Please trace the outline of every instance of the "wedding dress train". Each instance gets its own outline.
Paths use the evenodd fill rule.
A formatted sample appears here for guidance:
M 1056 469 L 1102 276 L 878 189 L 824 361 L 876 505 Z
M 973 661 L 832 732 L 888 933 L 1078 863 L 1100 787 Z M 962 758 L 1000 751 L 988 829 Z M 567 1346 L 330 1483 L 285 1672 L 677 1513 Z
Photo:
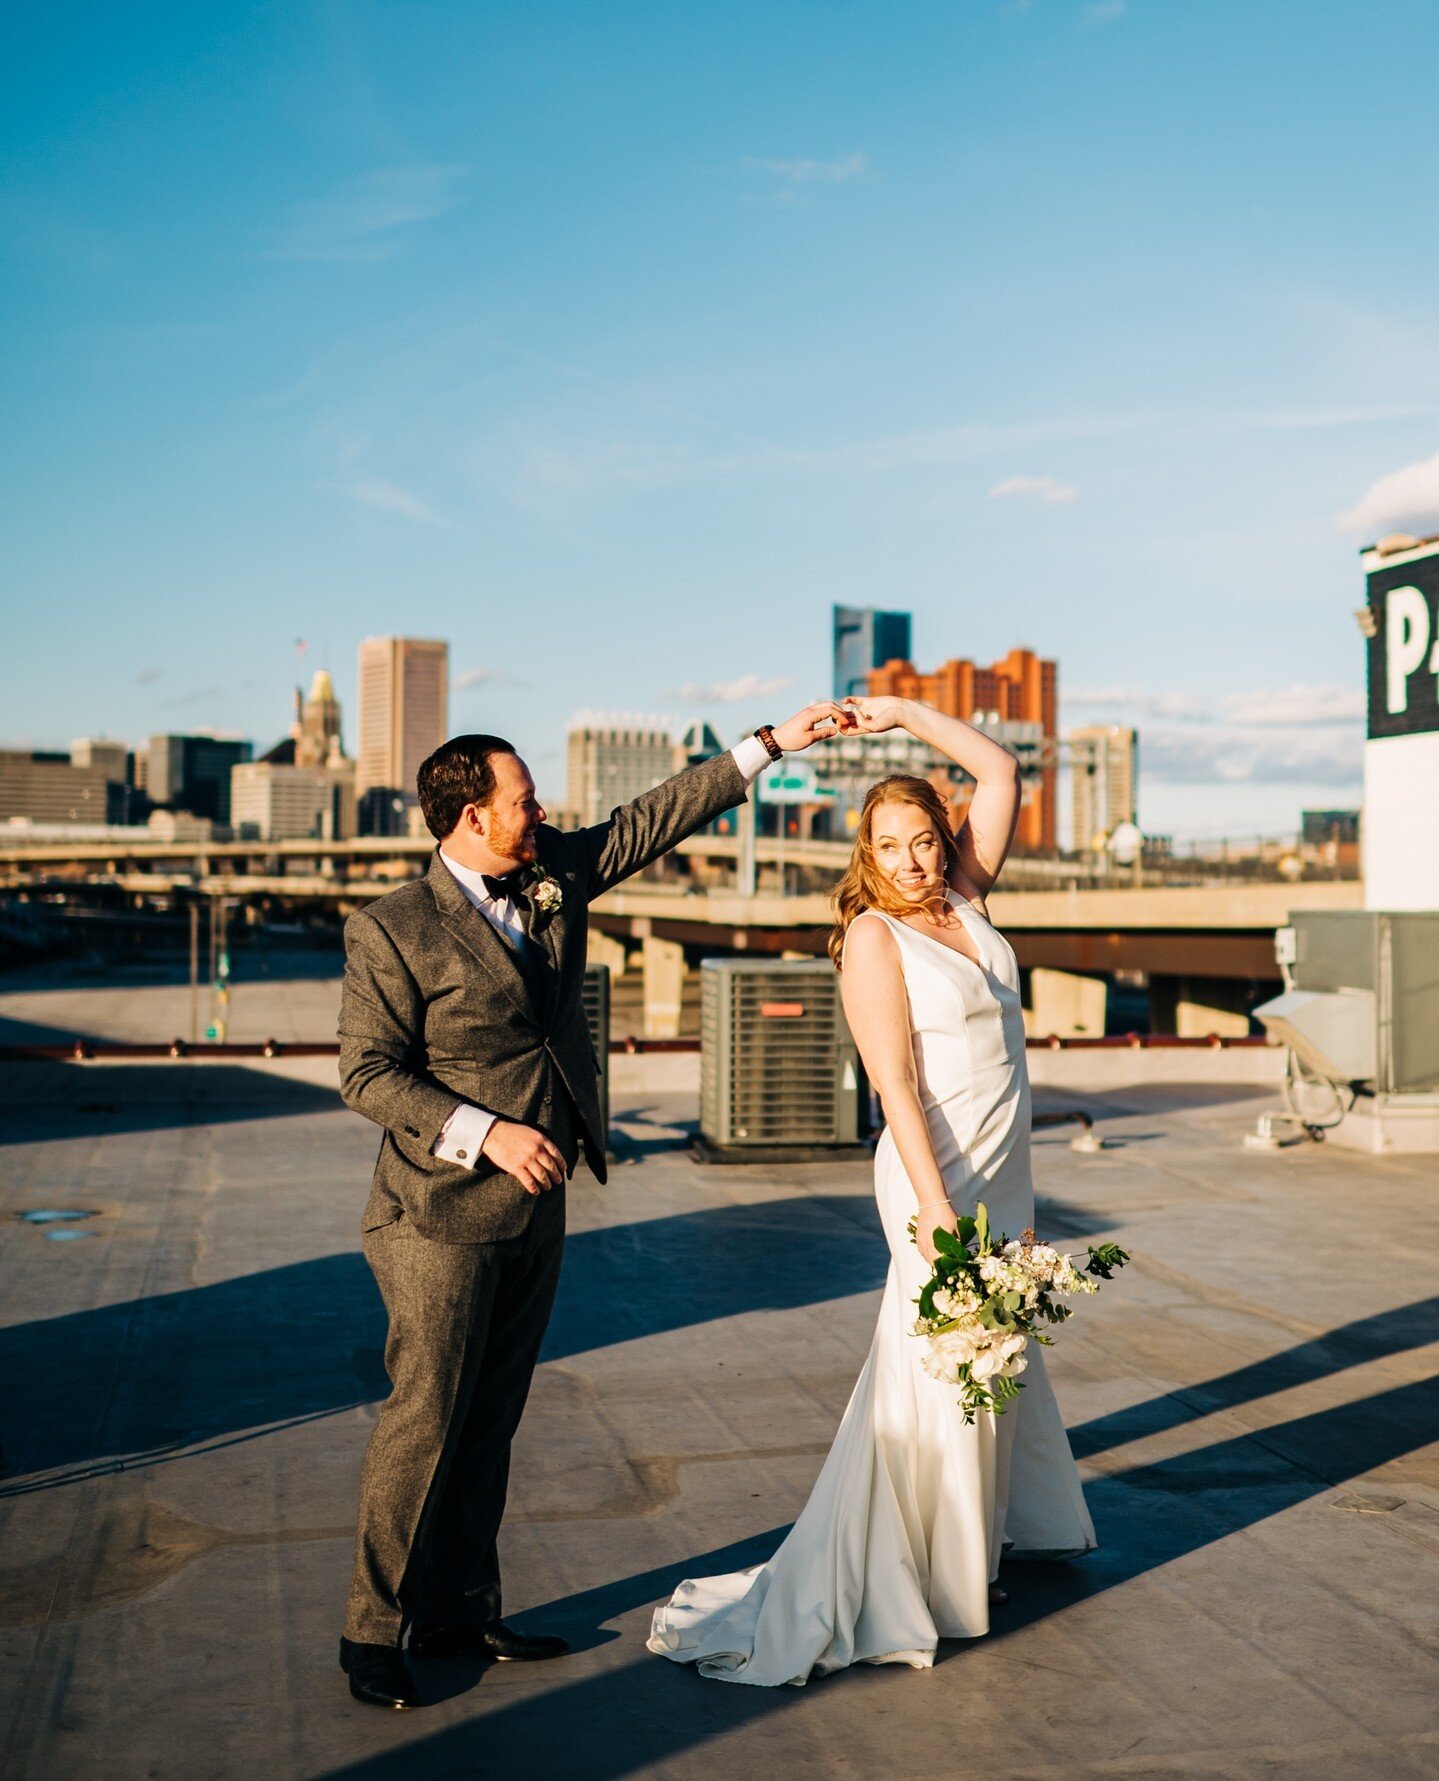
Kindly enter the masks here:
M 923 1342 L 911 1333 L 927 1269 L 906 1230 L 917 1200 L 887 1128 L 875 1149 L 875 1194 L 892 1258 L 873 1342 L 830 1452 L 797 1523 L 768 1563 L 729 1575 L 687 1580 L 655 1614 L 648 1648 L 716 1679 L 759 1685 L 798 1684 L 856 1662 L 931 1665 L 938 1637 L 971 1638 L 989 1631 L 988 1591 L 1004 1547 L 1015 1556 L 1072 1557 L 1097 1543 L 1058 1408 L 1046 1378 L 1041 1348 L 1029 1345 L 1023 1390 L 1003 1415 L 964 1424 L 955 1391 L 922 1373 Z M 967 900 L 949 893 L 980 963 L 878 911 L 864 914 L 889 923 L 900 947 L 921 1100 L 948 1198 L 961 1214 L 985 1201 L 993 1228 L 1014 1237 L 1034 1220 L 1029 1147 L 1030 1105 L 1017 967 L 1010 945 Z

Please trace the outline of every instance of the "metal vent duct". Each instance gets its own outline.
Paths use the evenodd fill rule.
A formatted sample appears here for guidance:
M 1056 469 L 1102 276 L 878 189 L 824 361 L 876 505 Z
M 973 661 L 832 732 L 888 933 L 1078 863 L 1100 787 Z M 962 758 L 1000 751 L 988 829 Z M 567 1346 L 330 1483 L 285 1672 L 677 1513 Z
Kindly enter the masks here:
M 1333 1083 L 1372 1083 L 1376 1072 L 1376 1009 L 1374 992 L 1363 989 L 1333 991 L 1289 990 L 1254 1010 L 1274 1039 L 1291 1048 L 1307 1070 Z

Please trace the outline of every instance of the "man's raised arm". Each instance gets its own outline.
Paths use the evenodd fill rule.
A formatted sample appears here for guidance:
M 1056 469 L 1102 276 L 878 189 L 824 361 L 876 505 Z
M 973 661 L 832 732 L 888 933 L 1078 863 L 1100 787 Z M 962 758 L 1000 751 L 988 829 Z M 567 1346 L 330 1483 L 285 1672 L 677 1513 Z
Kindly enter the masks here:
M 607 821 L 577 832 L 589 876 L 588 895 L 590 901 L 653 861 L 715 817 L 745 800 L 749 787 L 773 757 L 757 735 L 746 737 L 726 754 L 690 767 L 613 811 Z M 825 700 L 809 706 L 771 732 L 781 753 L 797 752 L 838 731 L 845 723 L 839 704 Z

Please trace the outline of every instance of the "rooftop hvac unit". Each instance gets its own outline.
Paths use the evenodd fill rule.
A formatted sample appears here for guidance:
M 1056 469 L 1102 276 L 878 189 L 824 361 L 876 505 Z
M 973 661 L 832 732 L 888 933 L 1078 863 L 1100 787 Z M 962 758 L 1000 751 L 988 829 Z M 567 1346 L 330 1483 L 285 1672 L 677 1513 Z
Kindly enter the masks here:
M 609 1093 L 610 1019 L 610 968 L 603 964 L 588 964 L 583 977 L 582 1000 L 598 1071 L 598 1088 L 602 1126 L 607 1150 L 610 1112 Z
M 775 961 L 725 958 L 704 960 L 701 966 L 701 1089 L 700 1150 L 706 1154 L 730 1153 L 731 1160 L 759 1159 L 757 1153 L 829 1152 L 863 1145 L 869 1131 L 869 1094 L 858 1053 L 842 1012 L 838 975 L 827 961 Z
M 1292 1047 L 1316 1074 L 1339 1083 L 1362 1082 L 1377 1095 L 1439 1094 L 1439 912 L 1305 911 L 1291 914 L 1292 940 L 1280 929 L 1289 968 L 1286 993 L 1254 1011 L 1282 1042 Z
M 1354 911 L 1297 911 L 1277 936 L 1277 952 L 1285 978 L 1285 993 L 1254 1010 L 1272 1036 L 1290 1049 L 1284 1094 L 1290 1123 L 1316 1137 L 1330 1130 L 1337 1142 L 1371 1150 L 1439 1151 L 1439 911 Z M 1262 1122 L 1260 1132 L 1245 1142 L 1273 1148 Z

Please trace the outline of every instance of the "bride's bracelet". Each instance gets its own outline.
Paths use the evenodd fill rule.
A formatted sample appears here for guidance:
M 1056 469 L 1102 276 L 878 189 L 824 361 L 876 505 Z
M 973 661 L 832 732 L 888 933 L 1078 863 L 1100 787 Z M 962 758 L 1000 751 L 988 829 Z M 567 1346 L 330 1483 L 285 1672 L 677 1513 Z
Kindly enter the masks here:
M 952 1210 L 952 1204 L 946 1199 L 938 1201 L 919 1202 L 916 1209 L 924 1209 L 928 1207 L 942 1206 Z

